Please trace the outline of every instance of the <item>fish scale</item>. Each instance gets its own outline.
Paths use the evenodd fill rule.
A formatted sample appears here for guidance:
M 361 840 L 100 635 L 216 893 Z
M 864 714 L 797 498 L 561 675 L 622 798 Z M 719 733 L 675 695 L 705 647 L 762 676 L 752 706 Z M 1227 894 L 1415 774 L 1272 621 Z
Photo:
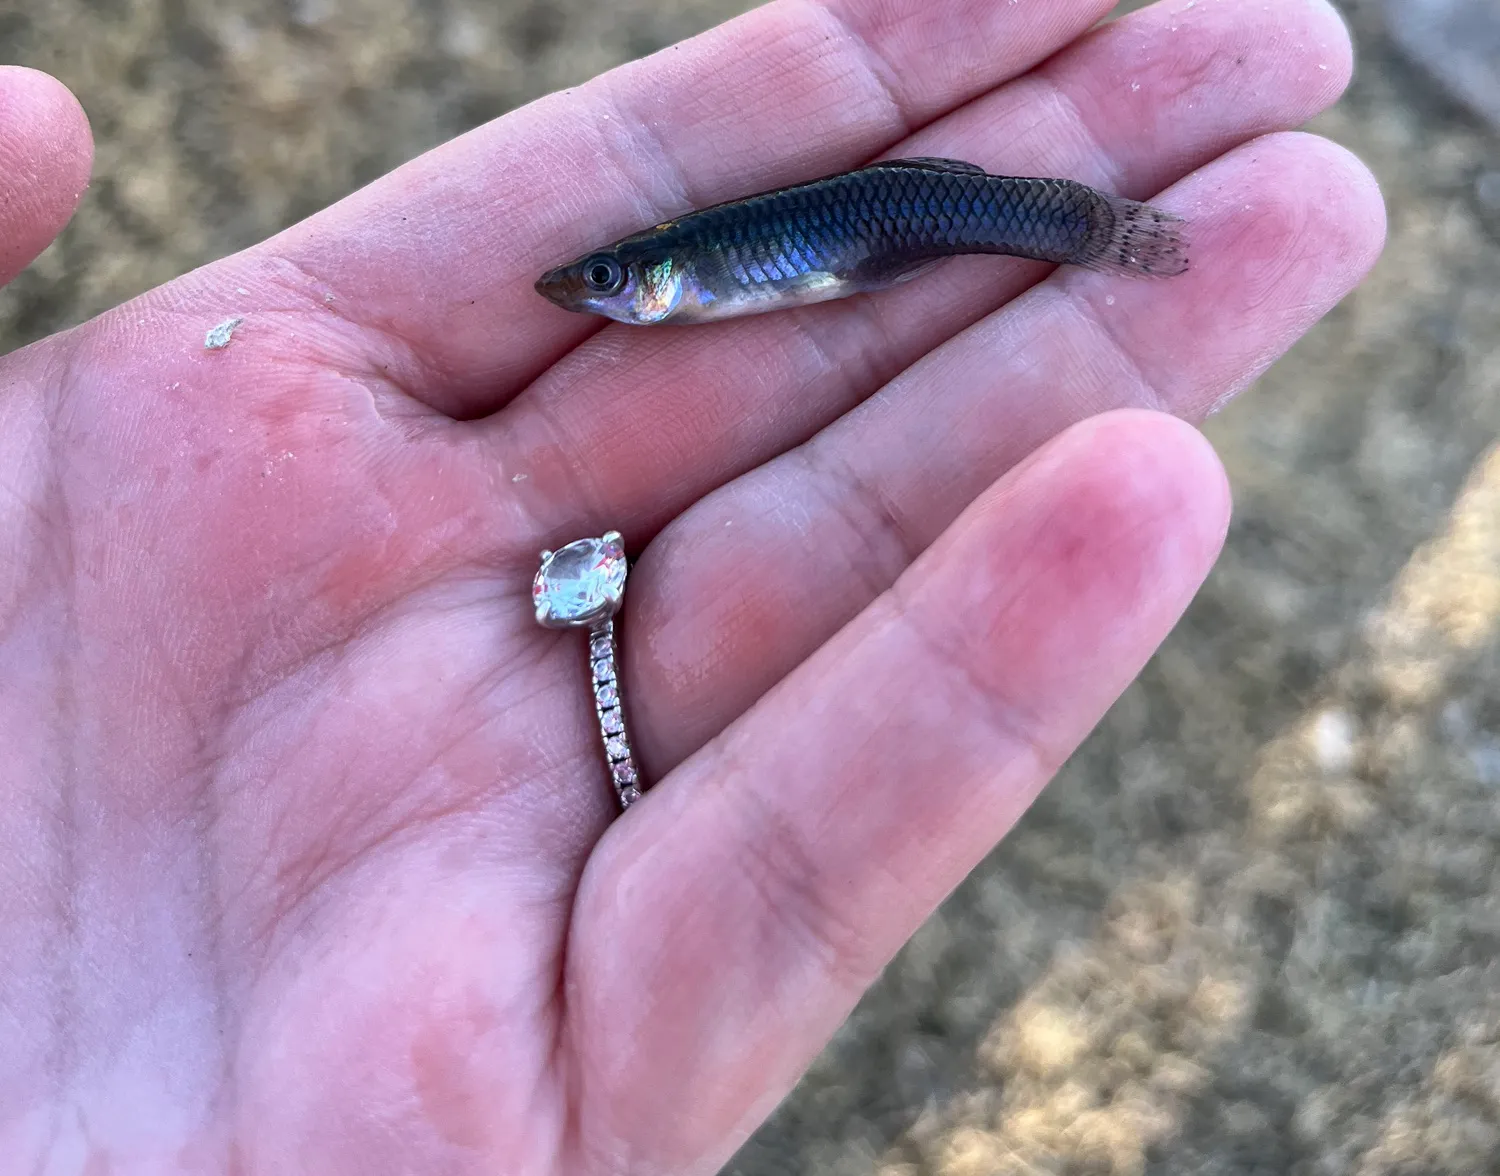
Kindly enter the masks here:
M 676 242 L 669 228 L 657 243 L 669 252 L 676 243 L 709 252 L 725 235 L 770 259 L 800 246 L 830 270 L 853 249 L 880 256 L 893 249 L 913 261 L 969 252 L 1068 253 L 1081 246 L 1090 224 L 1088 203 L 1059 185 L 1045 180 L 1011 180 L 985 176 L 961 177 L 922 172 L 911 176 L 906 169 L 880 168 L 823 182 L 804 191 L 793 190 L 779 198 L 774 194 L 726 206 L 685 230 Z
M 995 176 L 962 161 L 921 159 L 892 161 L 711 207 L 632 235 L 544 276 L 537 288 L 560 305 L 635 322 L 704 321 L 842 297 L 903 282 L 943 258 L 965 254 L 1002 254 L 1138 276 L 1172 276 L 1188 268 L 1177 219 L 1148 205 L 1110 195 L 1073 180 Z M 618 289 L 589 290 L 584 274 L 603 260 L 603 274 L 621 277 Z

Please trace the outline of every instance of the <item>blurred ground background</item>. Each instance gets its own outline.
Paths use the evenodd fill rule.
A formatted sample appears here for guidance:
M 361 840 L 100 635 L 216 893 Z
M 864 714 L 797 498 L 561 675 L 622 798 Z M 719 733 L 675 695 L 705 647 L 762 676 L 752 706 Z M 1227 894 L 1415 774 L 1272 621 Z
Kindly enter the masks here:
M 1392 216 L 1391 246 L 1376 276 L 1209 430 L 1233 474 L 1239 510 L 1223 563 L 1168 646 L 1024 822 L 911 943 L 787 1104 L 730 1166 L 738 1176 L 986 1176 L 1003 1173 L 1476 1173 L 1500 1171 L 1500 902 L 1494 882 L 1500 827 L 1500 458 L 1492 448 L 1500 426 L 1500 134 L 1448 98 L 1394 48 L 1377 0 L 1341 0 L 1360 45 L 1360 71 L 1348 99 L 1316 128 L 1358 151 L 1383 179 Z M 749 6 L 745 0 L 51 0 L 0 0 L 0 58 L 50 69 L 81 95 L 100 142 L 95 183 L 69 233 L 0 299 L 0 340 L 7 350 L 270 233 L 445 138 L 537 95 L 678 39 Z

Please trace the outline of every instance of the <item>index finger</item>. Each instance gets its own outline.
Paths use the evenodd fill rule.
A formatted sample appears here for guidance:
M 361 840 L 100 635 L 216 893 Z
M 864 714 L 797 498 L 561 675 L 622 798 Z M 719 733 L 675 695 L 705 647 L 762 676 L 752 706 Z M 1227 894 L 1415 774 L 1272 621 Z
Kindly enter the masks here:
M 579 88 L 548 96 L 437 149 L 259 247 L 313 302 L 400 341 L 424 376 L 421 399 L 455 416 L 489 412 L 599 326 L 595 320 L 560 312 L 537 296 L 532 283 L 542 270 L 590 247 L 694 207 L 856 165 L 922 124 L 1024 71 L 1084 31 L 1112 7 L 1111 0 L 1061 0 L 1043 5 L 998 4 L 991 0 L 778 0 L 700 36 L 609 73 Z

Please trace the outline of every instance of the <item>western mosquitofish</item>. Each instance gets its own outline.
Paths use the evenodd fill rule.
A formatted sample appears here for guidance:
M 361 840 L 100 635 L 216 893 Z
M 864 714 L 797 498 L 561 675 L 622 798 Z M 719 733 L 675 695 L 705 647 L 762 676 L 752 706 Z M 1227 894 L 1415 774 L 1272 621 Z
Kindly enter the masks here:
M 1188 269 L 1178 218 L 1145 204 L 1106 194 L 1076 181 L 995 176 L 972 164 L 948 159 L 916 158 L 880 162 L 857 170 L 707 208 L 629 236 L 545 274 L 535 285 L 541 294 L 563 308 L 636 324 L 704 322 L 841 298 L 907 281 L 944 258 L 964 254 L 1003 254 L 1137 276 L 1172 276 Z

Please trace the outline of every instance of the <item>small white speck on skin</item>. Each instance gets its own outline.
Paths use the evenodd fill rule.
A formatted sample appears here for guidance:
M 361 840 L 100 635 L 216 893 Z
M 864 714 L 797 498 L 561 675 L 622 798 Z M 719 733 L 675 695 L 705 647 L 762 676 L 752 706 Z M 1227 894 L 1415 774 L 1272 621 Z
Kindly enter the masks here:
M 1329 68 L 1328 64 L 1320 63 L 1317 68 L 1321 71 L 1327 71 Z
M 1107 306 L 1114 306 L 1116 303 L 1116 296 L 1112 295 L 1107 295 L 1105 301 Z
M 262 473 L 262 478 L 268 478 L 277 472 L 277 466 L 296 460 L 296 455 L 293 451 L 285 450 L 266 459 L 263 464 Z
M 326 292 L 323 299 L 325 303 L 333 303 L 335 300 L 335 295 L 331 292 Z
M 249 291 L 242 287 L 236 287 L 236 293 L 242 296 L 248 295 Z
M 523 473 L 514 474 L 511 480 L 514 483 L 520 483 L 528 480 L 529 476 L 530 475 Z
M 1141 91 L 1141 83 L 1137 82 L 1132 82 L 1130 88 L 1132 93 Z
M 204 347 L 208 350 L 218 350 L 226 348 L 231 341 L 234 330 L 245 321 L 243 316 L 235 316 L 220 323 L 208 331 L 205 338 Z

